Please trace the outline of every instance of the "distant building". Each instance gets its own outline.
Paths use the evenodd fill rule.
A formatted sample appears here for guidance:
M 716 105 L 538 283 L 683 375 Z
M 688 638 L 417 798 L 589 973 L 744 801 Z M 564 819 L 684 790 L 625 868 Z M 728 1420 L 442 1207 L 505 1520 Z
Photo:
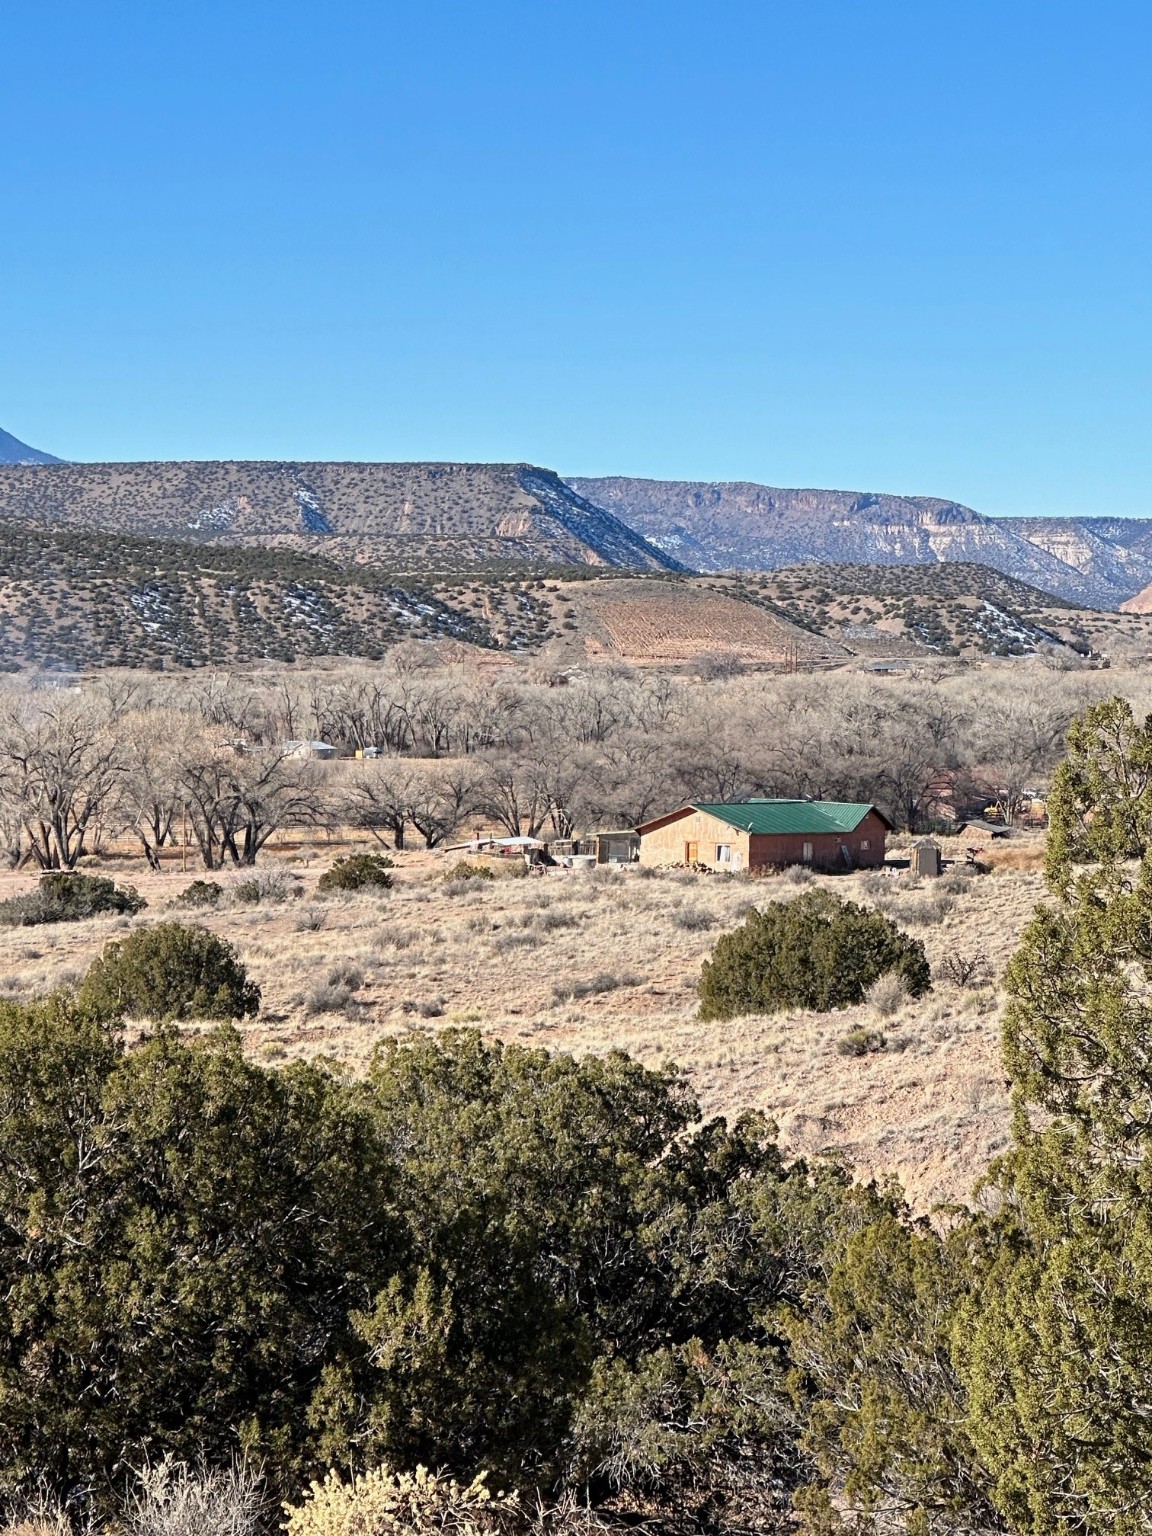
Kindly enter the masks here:
M 285 741 L 282 748 L 285 758 L 304 759 L 329 759 L 335 756 L 336 748 L 329 743 L 319 740 L 294 740 Z
M 733 872 L 800 864 L 829 869 L 878 867 L 884 862 L 886 836 L 893 828 L 887 817 L 872 804 L 775 799 L 754 799 L 740 802 L 690 804 L 638 827 L 641 865 L 696 864 Z

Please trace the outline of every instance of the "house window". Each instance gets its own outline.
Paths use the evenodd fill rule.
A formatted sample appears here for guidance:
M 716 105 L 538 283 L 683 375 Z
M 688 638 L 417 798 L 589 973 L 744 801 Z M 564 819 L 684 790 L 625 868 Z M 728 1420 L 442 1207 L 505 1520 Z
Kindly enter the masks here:
M 869 839 L 861 839 L 859 846 L 860 851 L 868 851 L 870 848 L 870 843 Z
M 731 845 L 717 845 L 716 850 L 716 863 L 729 864 L 732 862 L 732 849 Z
M 803 844 L 802 856 L 805 863 L 811 863 L 813 859 L 813 845 L 810 841 Z

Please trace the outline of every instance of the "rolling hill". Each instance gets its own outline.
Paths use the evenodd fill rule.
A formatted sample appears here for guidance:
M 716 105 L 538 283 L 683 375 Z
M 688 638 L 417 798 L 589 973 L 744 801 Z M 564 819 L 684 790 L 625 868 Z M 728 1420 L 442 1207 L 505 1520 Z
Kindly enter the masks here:
M 1067 518 L 993 519 L 951 500 L 809 489 L 783 489 L 742 482 L 710 483 L 647 480 L 623 477 L 573 478 L 567 482 L 582 496 L 608 509 L 678 561 L 700 571 L 767 570 L 814 562 L 905 565 L 953 562 L 988 565 L 1025 584 L 1091 607 L 1113 610 L 1152 581 L 1152 519 Z
M 827 564 L 789 567 L 737 584 L 757 592 L 787 618 L 840 643 L 858 658 L 937 655 L 942 657 L 1021 656 L 1044 650 L 1088 657 L 1110 647 L 1118 618 L 1050 595 L 987 566 L 950 561 L 942 566 Z
M 291 548 L 147 537 L 0 517 L 0 672 L 36 668 L 79 671 L 99 667 L 190 667 L 328 656 L 379 658 L 391 646 L 404 640 L 439 640 L 490 653 L 531 654 L 548 644 L 571 665 L 596 657 L 646 665 L 681 667 L 718 652 L 749 666 L 807 665 L 847 659 L 848 650 L 795 623 L 756 593 L 721 592 L 707 579 L 659 571 L 638 577 L 599 566 L 442 575 L 389 572 L 371 563 L 342 564 Z
M 628 573 L 602 565 L 437 573 L 394 572 L 368 562 L 343 563 L 294 548 L 188 539 L 164 539 L 0 518 L 0 671 L 221 665 L 325 657 L 378 658 L 400 640 L 436 640 L 489 656 L 544 653 L 549 666 L 561 670 L 600 661 L 708 673 L 740 667 L 805 670 L 898 657 L 919 659 L 1021 656 L 1045 649 L 1069 658 L 1116 653 L 1147 656 L 1150 621 L 1142 616 L 1092 611 L 1027 587 L 989 568 L 971 565 L 794 567 L 753 577 L 700 576 L 677 572 Z

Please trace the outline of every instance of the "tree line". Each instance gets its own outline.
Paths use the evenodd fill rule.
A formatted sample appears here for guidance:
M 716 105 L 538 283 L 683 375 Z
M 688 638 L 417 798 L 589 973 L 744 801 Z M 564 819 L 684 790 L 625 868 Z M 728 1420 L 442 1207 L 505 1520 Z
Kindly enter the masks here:
M 154 867 L 184 827 L 206 868 L 252 863 L 279 828 L 352 826 L 398 848 L 415 839 L 430 848 L 473 824 L 497 826 L 510 834 L 567 836 L 593 826 L 633 826 L 689 799 L 719 801 L 759 794 L 874 801 L 902 828 L 922 830 L 958 804 L 992 799 L 1008 808 L 1050 776 L 1071 718 L 1091 701 L 1104 674 L 1010 669 L 915 679 L 852 673 L 687 678 L 610 668 L 549 676 L 526 664 L 489 674 L 464 666 L 440 666 L 426 646 L 397 646 L 380 665 L 307 673 L 269 671 L 171 680 L 129 673 L 66 689 L 11 681 L 0 694 L 0 845 L 8 862 L 69 869 L 112 837 L 130 835 Z M 290 757 L 284 743 L 315 738 L 366 759 L 325 765 Z

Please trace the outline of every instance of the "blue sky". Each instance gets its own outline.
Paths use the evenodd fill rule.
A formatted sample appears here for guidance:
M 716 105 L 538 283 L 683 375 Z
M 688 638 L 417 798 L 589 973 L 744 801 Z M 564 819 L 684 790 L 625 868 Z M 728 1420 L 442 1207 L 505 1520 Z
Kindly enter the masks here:
M 952 496 L 991 513 L 1152 514 L 1152 6 L 1016 0 L 842 0 L 421 4 L 229 0 L 9 0 L 0 49 L 0 424 L 36 445 L 75 459 L 239 457 L 532 460 L 568 473 L 755 480 Z

